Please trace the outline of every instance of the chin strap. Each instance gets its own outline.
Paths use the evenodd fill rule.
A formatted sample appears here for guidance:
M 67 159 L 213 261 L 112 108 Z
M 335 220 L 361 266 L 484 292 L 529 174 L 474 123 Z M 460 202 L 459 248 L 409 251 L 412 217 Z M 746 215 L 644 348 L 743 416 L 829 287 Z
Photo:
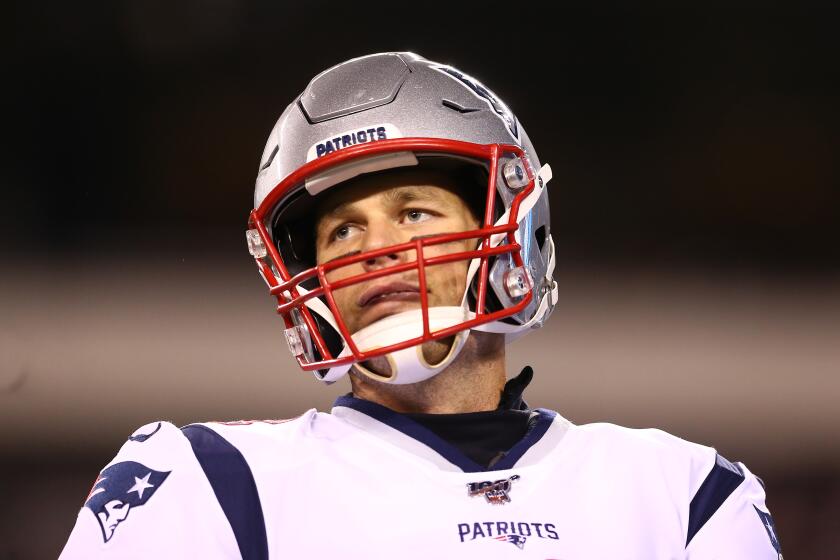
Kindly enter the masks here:
M 353 365 L 361 374 L 380 382 L 394 384 L 405 384 L 416 383 L 432 377 L 451 364 L 461 351 L 469 335 L 469 330 L 457 332 L 447 354 L 440 362 L 432 364 L 428 362 L 423 354 L 422 345 L 417 345 L 385 355 L 390 371 L 389 375 L 377 373 L 359 363 Z M 382 319 L 360 330 L 351 336 L 361 353 L 422 336 L 423 332 L 422 310 L 416 309 L 396 314 Z M 429 332 L 435 332 L 466 321 L 470 312 L 461 307 L 429 307 Z M 330 368 L 322 380 L 326 382 L 333 382 L 349 371 L 350 365 Z M 352 355 L 346 344 L 339 357 Z

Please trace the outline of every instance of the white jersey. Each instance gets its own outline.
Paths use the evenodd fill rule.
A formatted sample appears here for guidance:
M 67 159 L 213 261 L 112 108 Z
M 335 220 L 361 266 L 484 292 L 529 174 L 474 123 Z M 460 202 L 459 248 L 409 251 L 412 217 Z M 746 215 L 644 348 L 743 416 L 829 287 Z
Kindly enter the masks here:
M 81 510 L 61 560 L 181 558 L 264 560 L 294 558 L 401 559 L 645 559 L 780 559 L 780 548 L 759 480 L 742 465 L 728 462 L 710 448 L 693 444 L 658 430 L 634 430 L 608 424 L 574 425 L 552 411 L 540 410 L 525 437 L 488 471 L 420 424 L 376 404 L 346 396 L 338 400 L 330 415 L 311 410 L 294 420 L 196 424 L 180 429 L 166 422 L 151 423 L 137 431 L 102 472 Z

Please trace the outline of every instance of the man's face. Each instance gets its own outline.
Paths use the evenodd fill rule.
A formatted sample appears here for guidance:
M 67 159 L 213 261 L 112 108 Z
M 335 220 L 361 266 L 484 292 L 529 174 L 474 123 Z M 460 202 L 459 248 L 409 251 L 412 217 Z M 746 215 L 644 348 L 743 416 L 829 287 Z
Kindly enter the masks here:
M 460 187 L 444 174 L 414 170 L 401 171 L 363 176 L 327 195 L 317 210 L 316 237 L 317 262 L 321 264 L 343 256 L 407 242 L 418 237 L 477 229 L 479 223 L 468 206 L 457 193 Z M 350 332 L 354 333 L 380 319 L 400 312 L 420 307 L 418 270 L 410 270 L 335 290 L 334 296 L 338 309 Z M 468 259 L 451 263 L 426 267 L 426 284 L 429 306 L 457 306 L 461 304 L 466 282 Z M 416 260 L 416 251 L 392 253 L 334 270 L 327 274 L 327 279 L 332 282 L 367 272 L 375 271 Z M 428 257 L 471 250 L 477 246 L 478 239 L 467 240 L 431 246 L 424 249 L 424 257 Z

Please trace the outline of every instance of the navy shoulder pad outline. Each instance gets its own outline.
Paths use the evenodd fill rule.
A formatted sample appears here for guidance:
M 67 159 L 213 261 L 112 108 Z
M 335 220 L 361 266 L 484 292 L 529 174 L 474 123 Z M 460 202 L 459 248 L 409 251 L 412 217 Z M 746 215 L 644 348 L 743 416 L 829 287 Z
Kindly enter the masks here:
M 690 503 L 686 547 L 697 533 L 714 514 L 724 502 L 745 479 L 745 475 L 740 467 L 717 454 L 715 463 Z
M 249 465 L 239 450 L 215 431 L 203 425 L 193 424 L 180 429 L 189 441 L 196 457 L 205 474 L 234 533 L 243 560 L 268 560 L 268 548 L 265 522 L 256 483 Z

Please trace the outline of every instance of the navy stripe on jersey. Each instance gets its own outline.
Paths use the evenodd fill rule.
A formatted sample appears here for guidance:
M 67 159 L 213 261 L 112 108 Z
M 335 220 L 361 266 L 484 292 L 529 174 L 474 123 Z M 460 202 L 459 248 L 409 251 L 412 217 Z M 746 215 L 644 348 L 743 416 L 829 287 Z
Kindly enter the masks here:
M 556 415 L 552 412 L 540 409 L 536 410 L 538 416 L 537 420 L 522 440 L 512 447 L 510 451 L 504 457 L 489 468 L 485 468 L 468 457 L 455 446 L 449 443 L 430 430 L 413 420 L 376 403 L 356 398 L 351 395 L 345 395 L 340 397 L 335 401 L 334 406 L 341 406 L 354 409 L 382 422 L 431 448 L 448 461 L 458 467 L 465 472 L 482 472 L 509 469 L 544 435 Z
M 202 425 L 190 425 L 181 429 L 190 444 L 233 530 L 243 560 L 268 560 L 268 549 L 265 523 L 257 488 L 250 468 L 239 450 L 214 431 Z
M 718 454 L 716 458 L 716 462 L 690 503 L 686 546 L 724 502 L 741 483 L 745 479 L 745 475 L 739 466 L 730 462 Z
M 537 416 L 536 421 L 529 428 L 525 436 L 507 452 L 505 456 L 494 464 L 493 470 L 501 470 L 513 468 L 518 460 L 535 444 L 540 440 L 550 427 L 557 413 L 544 409 L 536 409 Z

